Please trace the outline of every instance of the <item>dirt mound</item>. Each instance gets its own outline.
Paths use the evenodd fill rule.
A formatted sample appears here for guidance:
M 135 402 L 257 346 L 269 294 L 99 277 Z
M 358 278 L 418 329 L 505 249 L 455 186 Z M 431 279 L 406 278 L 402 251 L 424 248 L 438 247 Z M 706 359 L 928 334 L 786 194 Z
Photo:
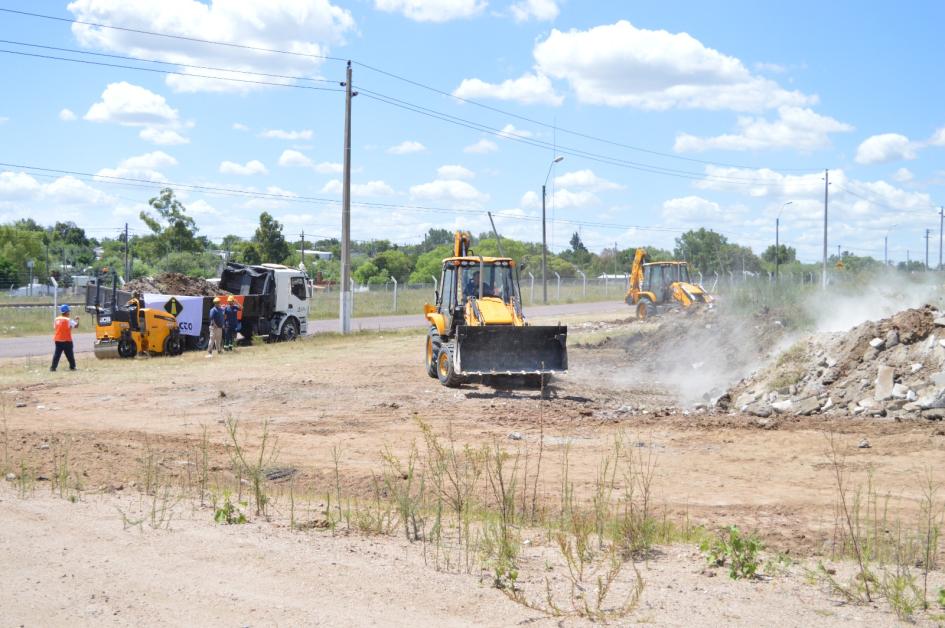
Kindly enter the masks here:
M 229 294 L 211 283 L 201 278 L 193 278 L 180 273 L 170 272 L 151 277 L 136 279 L 125 284 L 124 291 L 140 291 L 146 293 L 153 293 L 188 296 L 215 296 Z
M 736 409 L 766 418 L 774 414 L 801 415 L 821 414 L 877 416 L 899 418 L 923 417 L 929 419 L 941 419 L 945 414 L 945 318 L 934 306 L 926 305 L 920 308 L 904 310 L 888 318 L 861 324 L 847 332 L 819 334 L 798 342 L 781 354 L 773 364 L 733 387 L 721 401 L 721 409 Z

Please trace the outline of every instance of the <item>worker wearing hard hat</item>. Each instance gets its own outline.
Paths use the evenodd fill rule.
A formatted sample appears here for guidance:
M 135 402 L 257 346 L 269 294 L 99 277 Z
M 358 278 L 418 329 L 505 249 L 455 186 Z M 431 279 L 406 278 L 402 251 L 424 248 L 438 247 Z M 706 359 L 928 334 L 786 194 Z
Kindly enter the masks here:
M 78 317 L 70 318 L 70 306 L 64 303 L 60 308 L 60 315 L 55 318 L 54 323 L 54 334 L 55 350 L 50 371 L 54 372 L 57 370 L 60 359 L 64 352 L 68 362 L 72 371 L 76 371 L 76 364 L 74 356 L 74 348 L 71 330 L 78 326 L 79 321 Z
M 218 296 L 213 299 L 213 305 L 209 313 L 210 324 L 209 329 L 208 358 L 212 358 L 215 347 L 218 352 L 222 352 L 222 343 L 223 331 L 225 323 L 225 313 L 224 309 L 221 305 L 221 300 Z
M 234 296 L 230 295 L 227 299 L 227 305 L 225 309 L 225 322 L 223 346 L 224 350 L 233 350 L 237 332 L 239 331 L 240 327 L 239 315 L 240 307 Z

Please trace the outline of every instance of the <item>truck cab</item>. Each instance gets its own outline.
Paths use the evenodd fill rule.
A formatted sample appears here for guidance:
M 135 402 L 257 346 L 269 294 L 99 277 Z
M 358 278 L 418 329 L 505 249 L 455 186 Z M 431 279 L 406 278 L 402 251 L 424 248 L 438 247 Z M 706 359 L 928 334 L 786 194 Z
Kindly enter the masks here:
M 241 333 L 246 339 L 254 335 L 267 336 L 271 339 L 294 340 L 300 335 L 308 334 L 308 320 L 312 293 L 311 284 L 305 271 L 278 264 L 245 265 L 231 262 L 226 265 L 220 279 L 220 288 L 242 298 Z

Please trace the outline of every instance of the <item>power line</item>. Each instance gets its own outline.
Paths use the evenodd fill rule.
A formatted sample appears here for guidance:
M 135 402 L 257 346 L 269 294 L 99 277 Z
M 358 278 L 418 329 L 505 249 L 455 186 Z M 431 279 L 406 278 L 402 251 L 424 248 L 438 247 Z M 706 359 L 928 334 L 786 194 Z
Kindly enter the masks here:
M 0 39 L 0 43 L 84 55 L 125 60 L 175 66 L 186 68 L 224 72 L 264 77 L 337 84 L 335 80 L 315 78 L 291 75 L 284 75 L 237 69 L 197 65 L 122 55 L 96 52 L 17 41 Z
M 4 8 L 0 8 L 0 12 L 8 13 L 68 23 L 85 25 L 94 27 L 146 35 L 200 43 L 216 45 L 261 52 L 337 61 L 344 61 L 344 59 L 329 56 L 252 46 L 227 42 L 208 40 L 194 37 L 170 34 L 92 22 L 75 19 Z
M 126 69 L 195 78 L 202 78 L 251 84 L 321 91 L 339 92 L 343 90 L 337 88 L 317 87 L 319 86 L 289 84 L 219 76 L 213 76 L 173 71 L 164 69 L 140 67 L 81 59 L 77 59 L 17 51 L 0 49 L 0 53 L 9 54 L 90 65 Z

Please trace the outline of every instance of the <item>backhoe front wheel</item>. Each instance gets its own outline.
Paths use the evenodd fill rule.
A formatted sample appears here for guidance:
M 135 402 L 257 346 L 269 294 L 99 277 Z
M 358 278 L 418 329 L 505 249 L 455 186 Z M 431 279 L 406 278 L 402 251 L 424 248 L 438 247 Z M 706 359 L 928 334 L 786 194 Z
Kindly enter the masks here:
M 458 387 L 462 382 L 462 377 L 455 373 L 455 367 L 452 346 L 448 345 L 440 348 L 437 357 L 437 376 L 441 384 L 448 387 Z
M 437 363 L 441 345 L 441 339 L 435 327 L 431 327 L 426 338 L 425 355 L 425 364 L 428 375 L 432 378 L 438 378 L 438 368 Z
M 649 299 L 642 299 L 637 303 L 636 315 L 638 320 L 645 320 L 654 314 L 654 306 Z

